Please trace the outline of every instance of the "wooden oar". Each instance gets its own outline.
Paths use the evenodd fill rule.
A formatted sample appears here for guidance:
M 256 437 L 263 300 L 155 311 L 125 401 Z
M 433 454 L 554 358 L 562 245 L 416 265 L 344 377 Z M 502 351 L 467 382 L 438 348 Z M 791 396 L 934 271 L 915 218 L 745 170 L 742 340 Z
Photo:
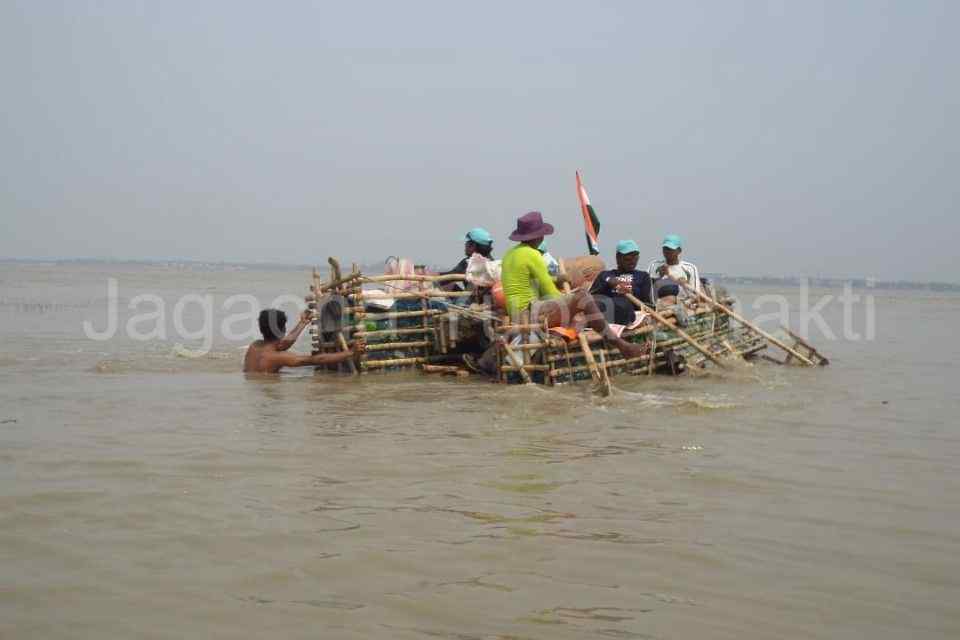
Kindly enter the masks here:
M 634 306 L 650 314 L 657 322 L 675 332 L 685 341 L 718 366 L 724 369 L 730 369 L 727 364 L 679 327 L 671 324 L 667 319 L 654 309 L 648 306 L 631 294 L 623 294 Z M 654 357 L 655 353 L 650 356 Z
M 773 336 L 764 331 L 754 324 L 750 322 L 737 313 L 703 293 L 695 289 L 685 282 L 679 282 L 680 285 L 700 299 L 732 318 L 769 342 L 794 357 L 807 366 L 815 366 L 812 361 Z

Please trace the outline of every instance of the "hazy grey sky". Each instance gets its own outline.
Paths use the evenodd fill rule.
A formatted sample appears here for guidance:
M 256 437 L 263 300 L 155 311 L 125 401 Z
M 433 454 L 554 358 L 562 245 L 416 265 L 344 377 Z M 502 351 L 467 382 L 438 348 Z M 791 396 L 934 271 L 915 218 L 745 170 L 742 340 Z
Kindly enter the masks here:
M 0 257 L 174 257 L 237 260 L 322 261 L 332 252 L 348 262 L 372 260 L 397 252 L 425 261 L 456 262 L 466 229 L 479 225 L 492 230 L 501 254 L 517 215 L 539 208 L 557 228 L 553 253 L 571 256 L 585 251 L 573 174 L 580 167 L 602 223 L 601 248 L 610 255 L 617 239 L 633 236 L 655 258 L 663 233 L 676 231 L 687 239 L 686 255 L 707 271 L 759 274 L 857 275 L 958 281 L 960 49 L 960 3 L 923 1 L 663 2 L 370 2 L 0 1 L 0 70 L 3 116 L 0 120 Z

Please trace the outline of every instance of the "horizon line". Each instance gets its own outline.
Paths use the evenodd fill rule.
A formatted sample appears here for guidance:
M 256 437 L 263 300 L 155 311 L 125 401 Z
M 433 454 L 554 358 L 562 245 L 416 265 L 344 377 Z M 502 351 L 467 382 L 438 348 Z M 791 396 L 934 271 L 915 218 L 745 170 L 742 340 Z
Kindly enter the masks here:
M 79 257 L 40 258 L 28 257 L 10 257 L 0 256 L 0 264 L 21 263 L 77 263 L 100 264 L 166 264 L 170 263 L 251 267 L 308 268 L 317 267 L 324 271 L 330 268 L 324 263 L 314 264 L 306 262 L 292 261 L 287 262 L 270 260 L 253 261 L 214 259 L 209 260 L 186 258 L 101 258 Z M 788 275 L 731 274 L 705 271 L 704 275 L 724 279 L 815 280 L 834 282 L 872 281 L 876 283 L 893 284 L 960 287 L 960 282 L 924 280 L 890 280 L 870 276 Z M 357 262 L 361 266 L 369 266 L 375 263 Z

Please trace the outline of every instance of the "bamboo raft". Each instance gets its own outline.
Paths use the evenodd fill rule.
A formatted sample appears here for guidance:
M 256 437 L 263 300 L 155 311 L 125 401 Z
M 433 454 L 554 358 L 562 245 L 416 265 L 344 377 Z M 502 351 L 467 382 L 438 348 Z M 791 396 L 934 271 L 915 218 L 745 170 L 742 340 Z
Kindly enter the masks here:
M 313 354 L 330 353 L 351 349 L 355 341 L 362 341 L 366 351 L 344 364 L 326 367 L 359 376 L 416 369 L 428 374 L 470 376 L 461 359 L 464 353 L 480 354 L 488 345 L 497 344 L 497 380 L 502 383 L 535 383 L 553 386 L 582 380 L 607 381 L 616 375 L 678 374 L 686 370 L 714 365 L 726 368 L 725 362 L 760 357 L 783 364 L 827 364 L 827 359 L 785 328 L 792 347 L 760 330 L 730 309 L 731 300 L 698 296 L 695 308 L 688 309 L 685 325 L 679 328 L 673 311 L 649 311 L 656 321 L 622 333 L 621 337 L 630 342 L 648 345 L 647 354 L 627 359 L 607 340 L 591 330 L 582 331 L 574 342 L 550 332 L 544 325 L 497 316 L 488 304 L 475 300 L 472 292 L 438 290 L 437 285 L 465 281 L 463 275 L 363 275 L 356 265 L 344 276 L 337 261 L 331 258 L 329 280 L 323 281 L 315 268 L 307 304 L 315 313 L 311 329 Z M 785 361 L 774 360 L 764 353 L 770 344 L 787 352 Z M 380 310 L 373 306 L 386 295 L 394 301 L 388 310 Z M 384 287 L 379 293 L 364 289 L 364 285 Z

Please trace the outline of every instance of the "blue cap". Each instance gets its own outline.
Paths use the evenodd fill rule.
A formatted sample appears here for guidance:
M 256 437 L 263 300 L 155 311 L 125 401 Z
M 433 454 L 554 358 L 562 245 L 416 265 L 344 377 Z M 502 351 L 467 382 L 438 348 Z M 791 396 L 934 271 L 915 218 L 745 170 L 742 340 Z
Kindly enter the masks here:
M 493 241 L 491 234 L 486 230 L 482 228 L 474 228 L 467 232 L 466 236 L 466 240 L 471 241 L 479 245 L 488 246 L 492 245 Z
M 616 249 L 617 254 L 627 254 L 637 252 L 639 252 L 639 247 L 635 241 L 627 239 L 629 240 L 622 240 L 617 244 Z
M 682 249 L 682 240 L 680 236 L 675 234 L 668 234 L 663 238 L 662 246 L 674 250 L 678 250 Z

